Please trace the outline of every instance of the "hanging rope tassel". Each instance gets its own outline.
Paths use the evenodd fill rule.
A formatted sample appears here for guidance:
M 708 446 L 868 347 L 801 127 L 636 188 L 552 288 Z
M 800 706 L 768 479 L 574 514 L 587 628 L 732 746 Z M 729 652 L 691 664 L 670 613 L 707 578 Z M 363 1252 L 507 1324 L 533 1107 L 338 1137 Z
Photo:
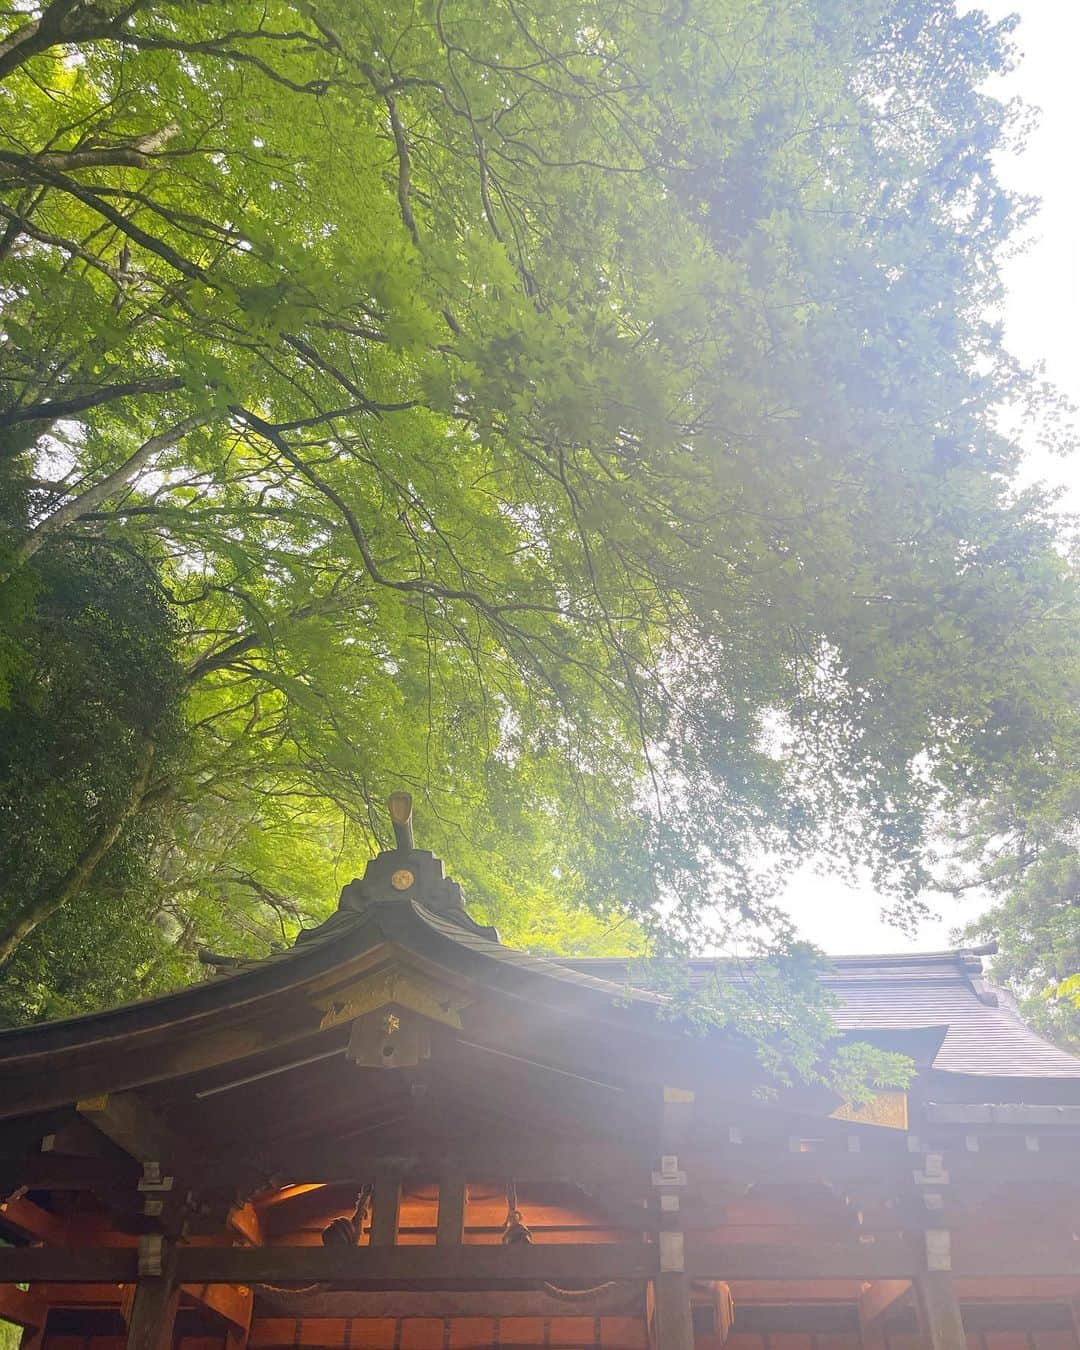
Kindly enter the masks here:
M 372 1190 L 371 1185 L 365 1185 L 358 1194 L 354 1211 L 351 1217 L 347 1218 L 342 1216 L 334 1219 L 321 1233 L 323 1246 L 334 1247 L 344 1246 L 353 1247 L 358 1245 L 369 1206 Z
M 532 1243 L 532 1233 L 525 1223 L 517 1202 L 516 1184 L 512 1181 L 506 1186 L 507 1210 L 507 1215 L 503 1225 L 502 1244 L 507 1245 L 528 1244 Z

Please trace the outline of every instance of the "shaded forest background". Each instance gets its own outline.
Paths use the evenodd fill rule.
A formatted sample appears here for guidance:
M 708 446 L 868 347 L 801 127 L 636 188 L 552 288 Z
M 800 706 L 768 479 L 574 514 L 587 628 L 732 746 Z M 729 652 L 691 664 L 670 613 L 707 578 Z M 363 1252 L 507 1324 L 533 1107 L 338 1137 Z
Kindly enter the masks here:
M 997 906 L 972 932 L 1001 936 L 1000 969 L 1042 1024 L 1068 1042 L 1078 1025 L 1069 995 L 1042 997 L 1080 969 L 1077 748 L 1078 590 L 1071 535 L 1045 492 L 1017 487 L 1019 451 L 998 429 L 1002 409 L 1018 409 L 1054 443 L 1065 410 L 1002 346 L 998 264 L 1033 212 L 996 180 L 993 152 L 1023 135 L 1026 113 L 986 96 L 984 82 L 1012 61 L 1011 28 L 944 0 L 591 0 L 243 1 L 55 0 L 0 9 L 0 1011 L 8 1022 L 79 1012 L 200 978 L 199 949 L 257 955 L 320 919 L 388 833 L 380 802 L 396 786 L 414 792 L 422 844 L 445 856 L 476 911 L 511 941 L 542 950 L 619 951 L 681 939 L 799 963 L 810 958 L 773 899 L 786 870 L 811 854 L 842 868 L 870 862 L 899 919 L 917 920 L 925 885 L 990 886 Z

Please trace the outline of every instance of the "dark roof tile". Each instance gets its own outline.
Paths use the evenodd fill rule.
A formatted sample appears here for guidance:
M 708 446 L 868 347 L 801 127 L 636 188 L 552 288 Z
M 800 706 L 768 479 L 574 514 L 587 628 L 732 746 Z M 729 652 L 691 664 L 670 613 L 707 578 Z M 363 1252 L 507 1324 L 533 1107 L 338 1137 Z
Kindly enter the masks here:
M 822 978 L 838 999 L 837 1022 L 846 1031 L 889 1031 L 948 1026 L 948 1030 L 932 1066 L 939 1071 L 983 1077 L 1042 1077 L 1080 1079 L 1080 1059 L 1046 1041 L 1024 1022 L 1008 992 L 987 988 L 982 979 L 982 964 L 976 952 L 956 952 L 833 958 Z M 627 977 L 628 962 L 609 958 L 562 960 L 558 963 L 577 972 L 588 973 L 616 982 Z M 699 959 L 690 962 L 691 982 L 700 984 L 724 970 L 722 961 Z

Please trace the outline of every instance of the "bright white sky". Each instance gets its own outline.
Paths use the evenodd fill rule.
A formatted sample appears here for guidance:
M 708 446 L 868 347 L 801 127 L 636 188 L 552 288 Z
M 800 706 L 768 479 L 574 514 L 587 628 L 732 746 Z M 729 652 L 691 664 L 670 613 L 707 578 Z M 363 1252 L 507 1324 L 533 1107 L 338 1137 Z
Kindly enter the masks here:
M 976 5 L 960 0 L 961 8 L 981 8 L 996 19 L 1015 12 L 1022 18 L 1015 40 L 1024 57 L 1016 71 L 992 91 L 1000 97 L 1018 96 L 1042 112 L 1023 154 L 1002 159 L 999 169 L 1007 186 L 1039 197 L 1043 204 L 1025 252 L 1007 263 L 1004 276 L 1009 292 L 1004 316 L 1010 349 L 1027 364 L 1043 363 L 1048 378 L 1080 406 L 1080 346 L 1076 337 L 1080 304 L 1080 84 L 1075 56 L 1080 49 L 1080 0 L 982 0 Z M 832 954 L 942 948 L 950 945 L 949 932 L 982 907 L 977 897 L 962 905 L 946 896 L 932 900 L 941 918 L 924 924 L 915 940 L 880 919 L 880 904 L 869 886 L 853 888 L 806 868 L 791 880 L 784 901 L 806 936 Z M 1031 475 L 1066 487 L 1065 508 L 1080 513 L 1080 457 L 1065 461 L 1041 455 L 1031 448 L 1028 460 Z

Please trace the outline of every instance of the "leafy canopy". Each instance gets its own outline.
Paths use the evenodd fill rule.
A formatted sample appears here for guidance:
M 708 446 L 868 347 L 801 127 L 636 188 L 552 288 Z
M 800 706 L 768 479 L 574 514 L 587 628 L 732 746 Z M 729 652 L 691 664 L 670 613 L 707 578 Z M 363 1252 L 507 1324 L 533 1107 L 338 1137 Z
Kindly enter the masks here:
M 1017 451 L 996 431 L 996 408 L 1040 393 L 1008 357 L 989 314 L 999 297 L 997 255 L 1027 210 L 996 183 L 992 156 L 1010 133 L 1009 112 L 980 89 L 1009 59 L 1008 28 L 944 0 L 682 0 L 649 11 L 631 3 L 285 0 L 57 0 L 0 18 L 0 430 L 4 496 L 0 608 L 47 626 L 50 570 L 81 547 L 149 570 L 169 612 L 158 633 L 182 670 L 183 751 L 158 757 L 159 727 L 132 721 L 128 795 L 87 822 L 71 848 L 97 860 L 75 888 L 59 872 L 6 894 L 0 960 L 39 964 L 51 933 L 110 908 L 101 868 L 122 840 L 141 855 L 157 946 L 126 977 L 144 989 L 175 979 L 200 943 L 261 950 L 328 906 L 383 830 L 373 807 L 395 785 L 416 793 L 424 843 L 444 854 L 478 906 L 520 942 L 602 949 L 672 917 L 697 936 L 791 938 L 768 902 L 773 874 L 810 847 L 875 862 L 881 879 L 910 895 L 924 879 L 926 819 L 941 801 L 990 791 L 1010 738 L 1042 734 L 1049 717 L 1039 691 L 1062 654 L 1060 615 L 1073 586 L 1038 500 L 1011 495 Z M 122 707 L 126 676 L 101 652 L 109 708 Z M 105 974 L 80 997 L 113 997 L 117 980 Z M 111 776 L 86 743 L 80 773 Z

